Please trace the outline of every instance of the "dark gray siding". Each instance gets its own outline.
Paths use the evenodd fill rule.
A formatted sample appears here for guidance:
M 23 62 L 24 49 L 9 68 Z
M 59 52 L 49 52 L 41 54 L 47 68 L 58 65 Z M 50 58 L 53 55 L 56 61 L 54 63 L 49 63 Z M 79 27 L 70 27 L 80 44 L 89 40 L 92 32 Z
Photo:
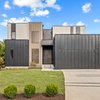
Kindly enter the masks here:
M 5 60 L 6 66 L 28 66 L 29 64 L 29 41 L 27 40 L 5 40 L 6 49 L 6 53 Z
M 100 60 L 99 62 L 100 58 L 100 35 L 94 35 L 82 34 L 80 35 L 56 35 L 55 38 L 55 50 L 54 48 L 55 52 L 55 68 L 60 69 L 93 69 L 100 68 Z

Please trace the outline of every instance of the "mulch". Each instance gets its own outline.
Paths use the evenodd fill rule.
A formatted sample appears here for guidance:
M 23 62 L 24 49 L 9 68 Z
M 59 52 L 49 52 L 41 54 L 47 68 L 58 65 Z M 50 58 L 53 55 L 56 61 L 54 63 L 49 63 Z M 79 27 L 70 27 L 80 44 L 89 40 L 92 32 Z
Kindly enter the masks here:
M 11 100 L 65 100 L 65 95 L 59 94 L 53 97 L 48 97 L 44 94 L 36 94 L 31 98 L 27 98 L 22 94 L 17 94 L 15 98 Z M 0 94 L 0 100 L 10 100 L 12 99 L 8 99 L 2 94 Z

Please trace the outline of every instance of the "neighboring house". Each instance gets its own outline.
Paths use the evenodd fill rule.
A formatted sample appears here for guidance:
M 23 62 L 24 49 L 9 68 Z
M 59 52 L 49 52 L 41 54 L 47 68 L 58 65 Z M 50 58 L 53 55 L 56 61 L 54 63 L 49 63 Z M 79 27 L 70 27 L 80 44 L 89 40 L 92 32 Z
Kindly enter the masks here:
M 56 46 L 56 44 L 59 44 L 56 41 L 60 42 L 55 38 L 61 38 L 59 37 L 62 33 L 62 36 L 61 36 L 64 40 L 63 34 L 71 34 L 71 36 L 74 36 L 75 34 L 79 35 L 80 34 L 84 34 L 85 32 L 85 26 L 54 26 L 50 29 L 43 29 L 43 24 L 40 22 L 30 22 L 28 23 L 8 23 L 8 28 L 7 39 L 5 40 L 6 48 L 6 57 L 5 62 L 6 60 L 6 66 L 30 66 L 32 63 L 33 61 L 37 66 L 42 67 L 44 65 L 53 65 L 57 67 L 58 66 L 57 59 L 59 60 L 56 55 L 58 55 L 57 52 L 60 53 L 56 50 L 60 50 L 59 47 Z M 64 42 L 63 45 L 65 45 Z M 57 48 L 59 49 L 56 49 Z

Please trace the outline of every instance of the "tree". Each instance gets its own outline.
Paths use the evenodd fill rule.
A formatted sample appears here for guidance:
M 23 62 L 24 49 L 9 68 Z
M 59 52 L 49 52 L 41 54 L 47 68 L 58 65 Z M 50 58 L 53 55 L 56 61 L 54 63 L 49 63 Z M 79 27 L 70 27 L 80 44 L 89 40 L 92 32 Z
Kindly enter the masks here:
M 6 59 L 5 58 L 5 45 L 4 41 L 0 41 L 0 58 Z
M 5 61 L 4 63 L 5 59 L 5 45 L 4 41 L 0 41 L 0 70 L 3 66 L 4 68 Z

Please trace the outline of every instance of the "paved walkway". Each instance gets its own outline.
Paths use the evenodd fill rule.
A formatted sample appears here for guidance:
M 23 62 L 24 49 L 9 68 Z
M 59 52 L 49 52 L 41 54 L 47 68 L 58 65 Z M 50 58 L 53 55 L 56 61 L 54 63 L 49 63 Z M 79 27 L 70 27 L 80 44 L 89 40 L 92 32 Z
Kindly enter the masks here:
M 65 79 L 65 90 L 66 100 L 100 100 L 100 70 L 92 70 L 94 69 L 87 70 L 81 69 L 83 70 L 63 70 Z

